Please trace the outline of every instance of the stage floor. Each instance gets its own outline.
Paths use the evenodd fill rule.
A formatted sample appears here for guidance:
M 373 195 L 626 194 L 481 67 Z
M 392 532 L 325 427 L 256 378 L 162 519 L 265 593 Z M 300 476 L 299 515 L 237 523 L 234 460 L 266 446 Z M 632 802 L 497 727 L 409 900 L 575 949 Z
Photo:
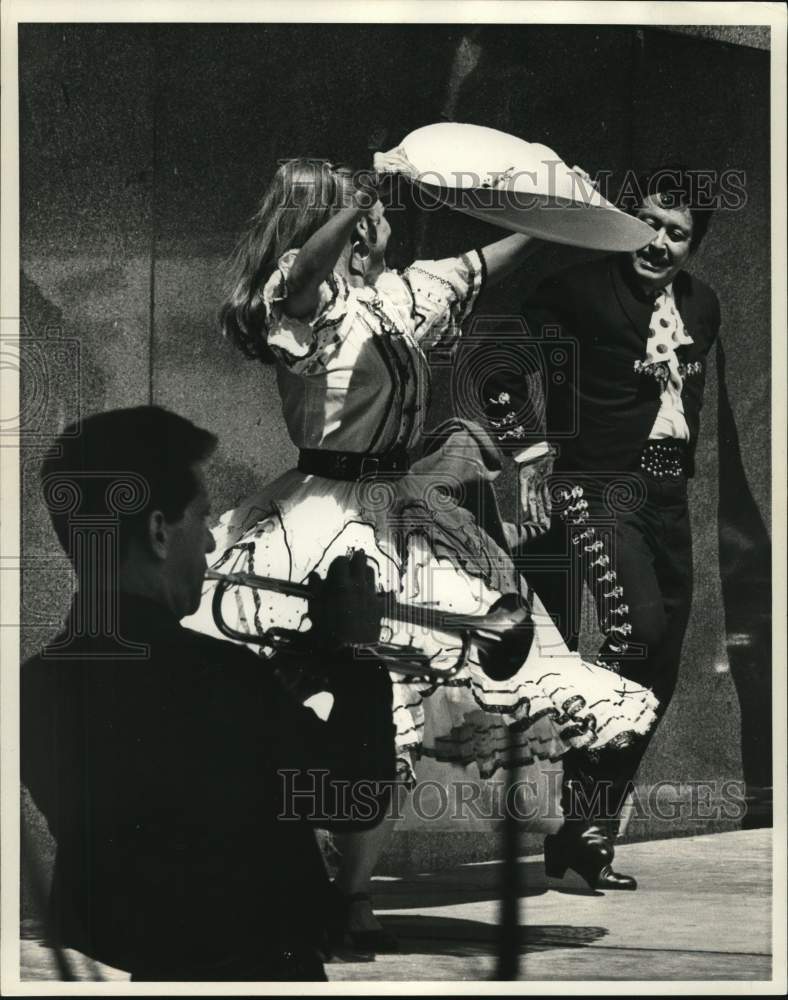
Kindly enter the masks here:
M 529 981 L 614 980 L 770 980 L 771 973 L 772 830 L 754 830 L 624 845 L 617 849 L 617 868 L 638 877 L 639 891 L 592 894 L 574 874 L 559 882 L 546 882 L 540 858 L 523 858 L 519 866 L 522 881 L 520 979 Z M 346 953 L 326 966 L 331 981 L 395 981 L 408 982 L 490 980 L 495 974 L 500 865 L 492 862 L 400 879 L 375 879 L 375 905 L 385 925 L 397 933 L 402 946 L 398 954 L 371 956 Z M 55 979 L 50 954 L 38 940 L 22 941 L 22 979 Z M 105 969 L 106 978 L 125 979 L 125 974 Z M 94 978 L 96 969 L 82 962 L 87 978 Z

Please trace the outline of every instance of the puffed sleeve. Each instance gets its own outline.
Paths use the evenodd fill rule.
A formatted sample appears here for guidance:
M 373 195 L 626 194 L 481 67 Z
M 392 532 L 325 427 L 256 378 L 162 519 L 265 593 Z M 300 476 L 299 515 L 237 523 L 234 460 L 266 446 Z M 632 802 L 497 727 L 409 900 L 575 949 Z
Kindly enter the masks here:
M 283 309 L 283 303 L 287 296 L 287 277 L 299 250 L 290 250 L 280 258 L 277 268 L 266 282 L 263 291 L 267 330 L 267 344 L 279 360 L 295 374 L 306 374 L 318 367 L 324 367 L 328 357 L 341 344 L 341 325 L 347 313 L 348 287 L 346 281 L 335 272 L 319 286 L 319 301 L 312 316 L 299 318 L 288 316 Z
M 483 258 L 479 252 L 474 250 L 459 257 L 436 261 L 428 260 L 417 261 L 405 270 L 402 276 L 412 295 L 415 324 L 414 335 L 424 348 L 432 346 L 441 340 L 458 336 L 463 322 L 469 315 L 484 284 L 485 268 Z

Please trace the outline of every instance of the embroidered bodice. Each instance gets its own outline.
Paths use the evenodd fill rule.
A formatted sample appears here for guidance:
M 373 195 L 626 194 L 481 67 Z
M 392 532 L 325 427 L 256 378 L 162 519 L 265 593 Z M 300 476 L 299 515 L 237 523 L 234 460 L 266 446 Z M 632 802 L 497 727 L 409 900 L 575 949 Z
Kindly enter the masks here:
M 288 272 L 298 254 L 294 249 L 283 256 L 263 291 L 268 323 L 267 343 L 277 358 L 277 378 L 284 416 L 292 442 L 300 448 L 379 453 L 398 447 L 412 448 L 423 430 L 429 392 L 429 370 L 425 352 L 431 346 L 459 336 L 461 323 L 469 315 L 482 285 L 483 264 L 476 250 L 460 257 L 436 261 L 417 261 L 403 272 L 387 271 L 379 276 L 374 286 L 352 287 L 336 272 L 320 287 L 318 305 L 312 318 L 298 319 L 287 316 L 282 309 Z

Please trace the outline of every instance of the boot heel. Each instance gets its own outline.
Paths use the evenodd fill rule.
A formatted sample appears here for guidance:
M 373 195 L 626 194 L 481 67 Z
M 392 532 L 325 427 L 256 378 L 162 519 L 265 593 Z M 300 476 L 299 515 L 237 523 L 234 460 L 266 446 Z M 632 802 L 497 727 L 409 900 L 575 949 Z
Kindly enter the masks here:
M 567 865 L 560 865 L 555 863 L 551 864 L 545 863 L 545 871 L 547 876 L 552 878 L 561 879 L 564 877 L 567 869 Z
M 558 852 L 549 837 L 545 839 L 544 850 L 545 871 L 548 877 L 561 879 L 565 875 L 568 865 L 563 859 L 557 856 Z

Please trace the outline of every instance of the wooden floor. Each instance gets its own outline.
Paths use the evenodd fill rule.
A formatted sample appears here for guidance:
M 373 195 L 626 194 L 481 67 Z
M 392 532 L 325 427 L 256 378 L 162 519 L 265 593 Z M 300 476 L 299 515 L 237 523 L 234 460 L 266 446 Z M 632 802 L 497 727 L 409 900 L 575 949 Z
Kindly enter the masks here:
M 771 942 L 772 830 L 754 830 L 619 846 L 617 868 L 637 876 L 641 887 L 635 892 L 593 894 L 574 875 L 560 882 L 546 882 L 540 858 L 524 858 L 520 864 L 522 892 L 520 903 L 521 943 L 518 979 L 531 981 L 624 980 L 698 980 L 769 981 L 772 975 Z M 496 967 L 499 865 L 488 862 L 405 879 L 378 879 L 375 883 L 375 904 L 383 922 L 399 936 L 401 948 L 398 954 L 371 956 L 347 953 L 327 965 L 329 980 L 425 982 L 493 979 Z M 23 979 L 57 978 L 49 953 L 38 940 L 25 940 L 22 947 Z M 96 967 L 83 962 L 85 978 L 95 978 Z M 100 969 L 106 978 L 125 979 L 124 973 Z

